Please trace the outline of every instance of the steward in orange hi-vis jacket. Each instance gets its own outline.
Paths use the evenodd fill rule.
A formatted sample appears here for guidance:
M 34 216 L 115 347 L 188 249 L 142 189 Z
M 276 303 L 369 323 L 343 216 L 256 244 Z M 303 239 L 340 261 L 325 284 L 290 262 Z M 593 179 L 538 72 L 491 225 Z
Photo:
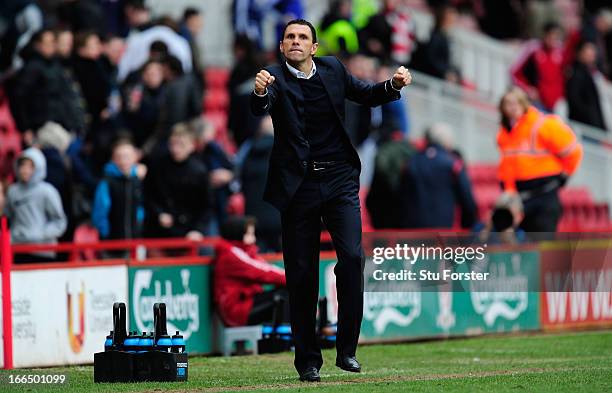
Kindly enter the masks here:
M 527 232 L 555 232 L 562 211 L 558 196 L 558 190 L 577 169 L 583 154 L 582 148 L 573 132 L 559 117 L 542 113 L 530 105 L 525 93 L 516 87 L 504 95 L 500 103 L 502 122 L 497 138 L 501 159 L 498 171 L 498 176 L 504 190 L 519 193 L 525 206 L 525 217 L 520 227 Z

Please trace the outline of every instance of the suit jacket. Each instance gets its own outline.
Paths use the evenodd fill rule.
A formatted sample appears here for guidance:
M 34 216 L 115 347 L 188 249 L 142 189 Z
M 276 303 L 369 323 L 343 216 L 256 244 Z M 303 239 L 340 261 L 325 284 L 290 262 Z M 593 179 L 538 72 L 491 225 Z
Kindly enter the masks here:
M 264 196 L 264 200 L 272 204 L 281 211 L 285 210 L 306 175 L 310 151 L 309 142 L 305 136 L 304 99 L 299 82 L 284 64 L 264 68 L 275 77 L 275 82 L 268 87 L 267 95 L 260 97 L 252 92 L 250 101 L 251 111 L 256 115 L 261 116 L 268 112 L 272 117 L 275 135 Z M 337 58 L 330 56 L 314 58 L 319 75 L 333 105 L 333 109 L 340 121 L 352 161 L 356 168 L 360 169 L 360 160 L 350 141 L 345 125 L 345 98 L 369 107 L 375 107 L 400 98 L 400 93 L 392 88 L 389 81 L 373 84 L 362 81 L 352 76 Z

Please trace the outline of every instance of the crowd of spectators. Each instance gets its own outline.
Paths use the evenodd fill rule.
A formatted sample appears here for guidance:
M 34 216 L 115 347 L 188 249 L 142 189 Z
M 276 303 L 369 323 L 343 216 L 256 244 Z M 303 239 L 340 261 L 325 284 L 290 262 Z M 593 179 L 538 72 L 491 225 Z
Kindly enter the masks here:
M 604 45 L 604 37 L 612 35 L 612 10 L 602 9 L 580 30 L 568 31 L 556 22 L 548 22 L 543 27 L 540 39 L 533 39 L 524 44 L 522 52 L 511 69 L 513 82 L 525 90 L 538 108 L 547 112 L 566 113 L 570 119 L 604 130 L 611 126 L 606 124 L 601 106 L 601 89 L 611 75 L 609 71 L 609 52 Z
M 509 42 L 519 47 L 518 59 L 511 66 L 512 83 L 526 90 L 529 97 L 539 109 L 567 116 L 571 119 L 604 130 L 612 126 L 605 123 L 601 108 L 601 90 L 604 84 L 612 78 L 612 8 L 609 2 L 596 0 L 428 0 L 430 6 L 452 5 L 456 11 L 456 20 L 453 24 L 480 31 L 494 38 Z M 451 79 L 460 81 L 460 71 L 451 66 Z M 433 33 L 429 46 L 438 40 L 437 34 Z M 446 77 L 434 72 L 435 76 Z M 435 65 L 430 71 L 435 71 Z M 437 59 L 444 58 L 438 55 Z
M 17 159 L 16 171 L 2 181 L 16 180 L 6 193 L 5 211 L 11 221 L 15 242 L 46 242 L 72 239 L 74 228 L 90 220 L 102 239 L 119 239 L 149 236 L 200 238 L 218 232 L 217 208 L 224 205 L 212 200 L 232 179 L 232 162 L 211 141 L 209 127 L 202 119 L 202 101 L 205 89 L 201 57 L 196 39 L 203 25 L 202 13 L 196 8 L 187 8 L 179 21 L 164 17 L 153 19 L 151 11 L 142 0 L 113 1 L 59 1 L 53 5 L 25 0 L 13 0 L 2 3 L 2 87 L 25 150 Z M 61 217 L 62 225 L 54 224 L 55 231 L 39 235 L 18 229 L 23 220 L 23 209 L 37 211 L 42 217 Z M 27 198 L 21 202 L 17 195 L 44 187 L 46 198 Z M 35 173 L 31 180 L 21 175 L 28 167 Z M 229 165 L 230 173 L 215 171 Z M 50 226 L 40 223 L 33 226 L 40 228 Z
M 35 202 L 35 209 L 53 209 L 54 231 L 24 242 L 71 240 L 75 227 L 90 219 L 103 239 L 154 237 L 184 237 L 195 240 L 216 234 L 227 219 L 231 195 L 243 192 L 245 213 L 257 219 L 258 245 L 265 251 L 280 251 L 280 216 L 261 200 L 273 138 L 271 119 L 254 117 L 247 108 L 255 74 L 267 63 L 278 61 L 278 50 L 264 51 L 264 16 L 274 12 L 277 41 L 287 20 L 304 17 L 304 3 L 299 0 L 236 0 L 232 1 L 233 47 L 234 62 L 227 86 L 229 97 L 228 128 L 237 152 L 229 151 L 216 139 L 216 130 L 201 113 L 206 86 L 198 37 L 203 25 L 202 10 L 188 7 L 178 21 L 166 16 L 155 18 L 143 0 L 90 0 L 43 2 L 31 0 L 5 0 L 0 6 L 0 77 L 25 150 L 17 160 L 16 172 L 4 180 L 0 201 L 15 228 L 15 193 L 32 185 L 45 190 L 45 202 Z M 552 111 L 559 99 L 567 95 L 570 118 L 605 129 L 597 91 L 597 80 L 610 76 L 612 15 L 600 3 L 586 1 L 582 19 L 568 29 L 559 15 L 547 23 L 541 21 L 556 1 L 454 0 L 426 1 L 435 21 L 427 42 L 418 41 L 411 7 L 422 0 L 333 0 L 328 11 L 317 24 L 321 54 L 337 55 L 356 77 L 374 82 L 387 79 L 395 65 L 405 65 L 453 83 L 463 84 L 460 70 L 452 63 L 450 34 L 456 25 L 470 26 L 499 39 L 544 38 L 530 41 L 512 75 L 542 109 Z M 379 151 L 369 167 L 374 171 L 368 205 L 375 227 L 451 227 L 458 223 L 467 228 L 478 218 L 461 153 L 456 151 L 447 125 L 435 125 L 429 130 L 423 151 L 418 151 L 406 141 L 411 124 L 405 100 L 370 109 L 347 101 L 346 122 L 351 141 L 362 151 Z M 36 174 L 30 180 L 23 177 L 28 167 Z M 456 219 L 454 205 L 461 204 L 461 219 Z M 8 180 L 16 181 L 6 193 Z

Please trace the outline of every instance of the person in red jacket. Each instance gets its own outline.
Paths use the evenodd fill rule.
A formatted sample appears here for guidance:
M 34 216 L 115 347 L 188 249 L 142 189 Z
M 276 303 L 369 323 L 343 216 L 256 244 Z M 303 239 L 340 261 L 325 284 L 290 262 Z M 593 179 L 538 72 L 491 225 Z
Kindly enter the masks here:
M 220 317 L 227 326 L 234 326 L 255 325 L 267 322 L 272 322 L 275 309 L 279 308 L 283 311 L 282 322 L 288 322 L 289 318 L 288 307 L 288 293 L 285 288 L 286 282 L 284 269 L 272 265 L 257 255 L 255 231 L 255 219 L 249 216 L 228 218 L 221 228 L 222 239 L 216 244 L 216 257 L 214 263 L 214 301 Z M 278 288 L 268 291 L 264 291 L 263 284 L 272 284 Z
M 544 34 L 541 41 L 534 40 L 528 43 L 522 54 L 512 67 L 511 72 L 513 82 L 527 92 L 529 98 L 541 108 L 548 112 L 553 112 L 557 103 L 564 95 L 565 80 L 563 71 L 566 61 L 563 46 L 563 33 L 560 25 L 550 22 L 544 28 Z

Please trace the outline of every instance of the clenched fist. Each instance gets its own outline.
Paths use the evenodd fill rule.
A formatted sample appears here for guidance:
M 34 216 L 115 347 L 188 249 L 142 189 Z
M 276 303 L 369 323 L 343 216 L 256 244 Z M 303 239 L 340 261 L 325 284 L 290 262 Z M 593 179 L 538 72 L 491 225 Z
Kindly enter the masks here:
M 264 95 L 266 92 L 266 88 L 271 85 L 275 81 L 275 77 L 271 75 L 268 71 L 262 70 L 255 76 L 255 92 L 259 95 Z
M 394 75 L 393 76 L 392 80 L 394 87 L 399 88 L 401 88 L 410 84 L 411 84 L 412 80 L 412 76 L 410 72 L 404 66 L 400 66 L 396 71 Z

